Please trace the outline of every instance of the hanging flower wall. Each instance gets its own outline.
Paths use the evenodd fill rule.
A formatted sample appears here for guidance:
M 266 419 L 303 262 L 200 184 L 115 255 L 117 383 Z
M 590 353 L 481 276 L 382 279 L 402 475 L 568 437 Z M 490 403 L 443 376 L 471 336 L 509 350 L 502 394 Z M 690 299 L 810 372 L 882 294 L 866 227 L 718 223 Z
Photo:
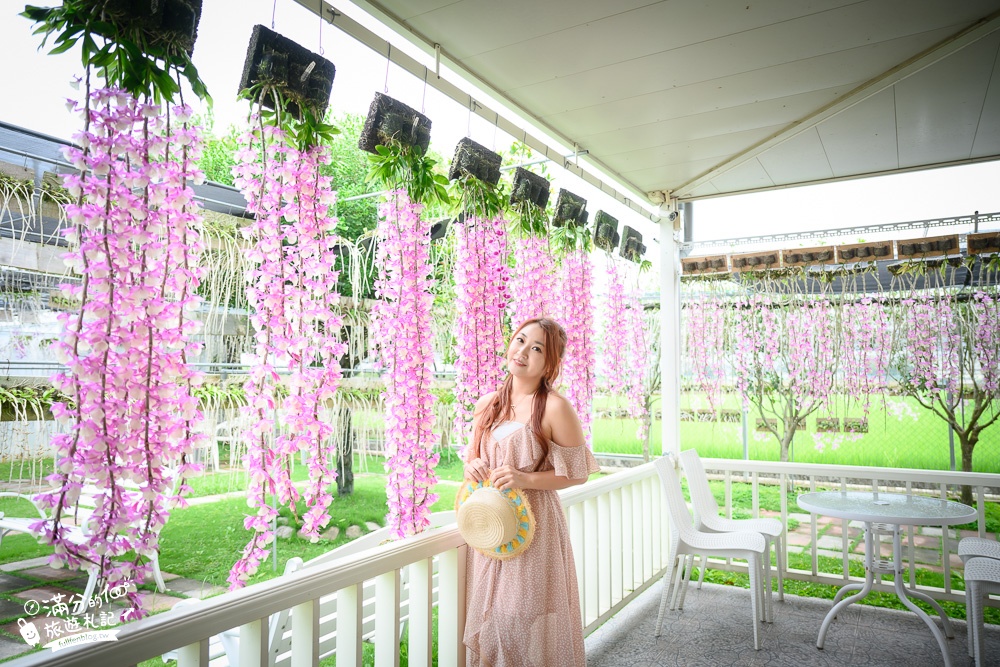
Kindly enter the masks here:
M 557 278 L 553 272 L 554 261 L 546 238 L 534 235 L 520 235 L 512 239 L 514 263 L 511 273 L 509 310 L 511 321 L 514 327 L 529 319 L 552 315 L 554 306 L 552 302 Z
M 252 311 L 255 346 L 244 388 L 248 403 L 243 409 L 250 425 L 243 435 L 247 443 L 248 504 L 257 511 L 243 525 L 255 533 L 229 575 L 231 588 L 243 586 L 269 552 L 277 508 L 267 503 L 273 495 L 279 504 L 294 506 L 301 496 L 291 481 L 291 463 L 298 454 L 305 453 L 309 474 L 301 534 L 315 541 L 329 521 L 330 489 L 336 477 L 332 426 L 320 418 L 320 412 L 337 389 L 341 376 L 339 360 L 347 348 L 340 340 L 341 319 L 337 312 L 336 230 L 335 193 L 329 177 L 321 175 L 320 166 L 330 163 L 328 149 L 321 146 L 296 147 L 290 144 L 287 130 L 263 124 L 241 136 L 234 176 L 255 219 L 243 230 L 251 248 L 246 252 L 254 267 L 249 273 L 247 295 Z
M 558 304 L 554 309 L 558 320 L 567 331 L 567 344 L 562 366 L 561 380 L 562 390 L 579 415 L 588 447 L 592 445 L 592 432 L 591 428 L 595 379 L 594 317 L 592 299 L 592 272 L 590 256 L 586 250 L 576 249 L 568 252 L 563 258 L 559 275 Z
M 863 418 L 868 418 L 872 396 L 885 392 L 887 384 L 892 342 L 892 330 L 886 315 L 886 304 L 883 299 L 864 298 L 843 302 L 840 307 L 841 321 L 841 380 L 843 392 L 861 406 Z
M 648 407 L 646 401 L 646 375 L 649 370 L 647 360 L 649 353 L 644 309 L 639 297 L 638 285 L 628 291 L 625 299 L 624 336 L 628 357 L 626 366 L 629 370 L 625 384 L 626 401 L 629 417 L 638 420 L 639 424 L 636 436 L 641 443 L 646 440 L 648 427 L 646 416 Z
M 56 567 L 96 567 L 102 587 L 125 589 L 146 577 L 159 550 L 158 534 L 184 489 L 183 477 L 195 470 L 186 460 L 199 437 L 196 427 L 201 418 L 192 392 L 202 379 L 186 363 L 200 348 L 190 340 L 200 325 L 190 314 L 198 305 L 201 218 L 191 185 L 204 179 L 196 164 L 200 150 L 200 132 L 189 124 L 190 107 L 172 102 L 180 89 L 179 76 L 185 76 L 198 96 L 208 96 L 190 61 L 198 12 L 168 28 L 139 20 L 126 11 L 103 17 L 101 7 L 67 2 L 52 8 L 27 6 L 21 15 L 38 24 L 35 33 L 54 38 L 54 54 L 77 45 L 85 72 L 82 100 L 68 100 L 67 109 L 83 118 L 83 129 L 63 153 L 79 172 L 64 176 L 64 185 L 76 202 L 64 206 L 71 226 L 66 233 L 71 249 L 64 255 L 68 267 L 81 276 L 80 284 L 61 287 L 65 299 L 79 304 L 79 311 L 60 314 L 62 333 L 53 350 L 67 369 L 53 377 L 53 385 L 70 399 L 52 404 L 52 413 L 67 429 L 53 439 L 56 471 L 48 478 L 53 488 L 35 497 L 52 517 L 33 526 L 55 550 L 49 562 Z M 100 489 L 94 510 L 85 520 L 86 540 L 73 540 L 77 502 L 84 485 Z M 122 618 L 133 619 L 144 614 L 134 588 Z
M 469 217 L 456 226 L 456 257 L 454 271 L 456 291 L 456 362 L 455 397 L 458 410 L 456 425 L 462 442 L 468 442 L 474 406 L 479 397 L 496 390 L 503 378 L 503 360 L 505 345 L 503 321 L 509 297 L 508 293 L 509 269 L 507 265 L 507 221 L 498 215 L 490 219 Z
M 606 391 L 614 395 L 624 394 L 629 375 L 634 370 L 627 364 L 630 360 L 629 338 L 623 334 L 631 323 L 627 313 L 623 269 L 609 254 L 606 263 L 607 295 L 604 305 L 604 321 L 605 329 L 601 337 L 600 364 L 600 373 L 604 379 Z
M 372 325 L 372 339 L 378 350 L 385 383 L 384 394 L 388 515 L 387 520 L 393 538 L 401 538 L 421 532 L 429 526 L 430 507 L 438 498 L 431 490 L 438 480 L 434 470 L 440 456 L 433 452 L 435 416 L 433 410 L 435 398 L 431 392 L 433 355 L 431 327 L 431 306 L 430 223 L 420 217 L 423 205 L 412 201 L 404 188 L 390 192 L 388 200 L 379 206 L 376 294 Z
M 722 405 L 722 387 L 725 376 L 725 369 L 723 353 L 724 329 L 725 318 L 722 303 L 716 298 L 697 298 L 685 304 L 682 314 L 684 321 L 684 343 L 691 376 L 693 391 L 704 393 L 710 409 L 714 412 Z
M 201 416 L 190 390 L 202 380 L 185 362 L 199 347 L 189 341 L 200 325 L 188 314 L 200 301 L 195 293 L 201 273 L 198 205 L 190 185 L 203 178 L 195 166 L 200 148 L 198 131 L 187 124 L 191 109 L 141 103 L 123 90 L 105 88 L 90 92 L 83 104 L 72 109 L 85 115 L 85 130 L 75 137 L 81 147 L 68 147 L 64 155 L 80 172 L 64 177 L 64 184 L 79 203 L 65 206 L 72 226 L 66 235 L 74 249 L 65 255 L 68 266 L 83 277 L 80 285 L 63 285 L 64 296 L 81 304 L 79 313 L 60 313 L 63 335 L 53 348 L 68 370 L 53 377 L 53 385 L 71 399 L 53 406 L 53 414 L 68 426 L 68 432 L 55 436 L 56 473 L 49 477 L 54 489 L 37 497 L 54 518 L 44 524 L 44 539 L 54 545 L 53 565 L 78 567 L 85 562 L 96 564 L 107 587 L 150 574 L 148 559 L 158 553 L 158 533 L 176 499 L 172 475 L 186 475 L 192 466 L 181 463 L 174 472 L 164 466 L 178 464 L 200 437 L 194 429 Z M 107 491 L 88 522 L 89 540 L 78 545 L 65 529 L 82 486 L 95 483 Z M 139 556 L 130 562 L 112 560 L 132 550 Z M 132 615 L 140 609 L 134 599 Z

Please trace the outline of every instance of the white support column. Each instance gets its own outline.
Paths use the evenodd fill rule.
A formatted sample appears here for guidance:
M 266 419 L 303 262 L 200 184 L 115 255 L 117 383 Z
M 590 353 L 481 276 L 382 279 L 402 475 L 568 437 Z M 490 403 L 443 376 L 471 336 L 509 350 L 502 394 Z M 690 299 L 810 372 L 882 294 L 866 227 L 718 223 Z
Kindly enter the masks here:
M 439 556 L 439 601 L 438 632 L 439 666 L 444 667 L 465 667 L 466 650 L 463 641 L 465 622 L 466 594 L 466 546 L 446 551 Z
M 268 663 L 268 617 L 242 625 L 239 629 L 239 656 L 238 667 L 266 667 Z
M 319 662 L 319 599 L 317 598 L 294 606 L 291 611 L 292 638 L 291 653 L 291 667 L 314 667 Z
M 680 451 L 680 311 L 680 253 L 675 230 L 680 230 L 680 216 L 676 216 L 674 221 L 670 221 L 670 211 L 665 204 L 660 211 L 660 261 L 661 373 L 662 445 L 663 453 Z
M 408 648 L 409 664 L 415 667 L 430 667 L 432 663 L 432 559 L 428 558 L 411 564 L 409 568 L 408 596 L 409 606 L 409 644 Z
M 400 621 L 400 575 L 397 569 L 375 577 L 376 595 L 375 641 L 375 667 L 399 667 Z

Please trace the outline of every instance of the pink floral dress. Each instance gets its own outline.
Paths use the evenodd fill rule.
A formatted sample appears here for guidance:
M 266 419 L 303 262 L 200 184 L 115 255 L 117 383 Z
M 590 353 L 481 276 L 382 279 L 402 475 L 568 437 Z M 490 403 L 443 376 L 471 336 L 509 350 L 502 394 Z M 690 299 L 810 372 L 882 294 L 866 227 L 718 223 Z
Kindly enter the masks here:
M 586 667 L 577 578 L 565 515 L 557 491 L 525 490 L 536 522 L 532 543 L 522 555 L 503 561 L 489 558 L 469 547 L 467 563 L 467 614 L 464 638 L 468 666 L 513 667 Z M 600 468 L 587 446 L 564 447 L 551 443 L 547 457 L 528 425 L 508 421 L 494 430 L 493 440 L 481 455 L 490 468 L 509 464 L 525 472 L 555 470 L 557 475 L 573 479 L 584 479 Z

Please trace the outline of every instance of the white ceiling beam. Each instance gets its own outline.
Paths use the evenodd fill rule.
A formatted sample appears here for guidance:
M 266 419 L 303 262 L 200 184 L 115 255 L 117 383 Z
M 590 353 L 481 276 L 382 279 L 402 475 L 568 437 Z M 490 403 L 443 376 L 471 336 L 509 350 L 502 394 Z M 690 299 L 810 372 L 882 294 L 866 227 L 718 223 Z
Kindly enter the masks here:
M 425 65 L 398 48 L 388 49 L 386 40 L 350 16 L 321 0 L 294 0 L 300 5 L 316 15 L 322 6 L 324 20 L 418 78 L 476 114 L 521 141 L 535 152 L 558 164 L 574 175 L 653 222 L 659 221 L 655 206 L 641 190 L 616 174 L 600 161 L 589 155 L 566 159 L 564 154 L 586 149 L 545 124 L 517 105 L 450 56 L 446 49 L 414 31 L 393 15 L 374 3 L 363 0 L 354 0 L 350 3 L 355 11 L 363 11 L 378 20 L 397 37 L 412 45 L 453 72 L 474 90 L 471 94 L 445 78 L 437 76 L 431 66 Z M 583 169 L 577 162 L 586 162 L 592 169 Z M 511 120 L 511 116 L 521 121 L 518 125 Z
M 967 28 L 862 84 L 838 100 L 799 120 L 719 164 L 693 179 L 674 189 L 673 195 L 681 199 L 692 198 L 690 194 L 700 186 L 753 159 L 774 147 L 819 124 L 847 110 L 868 98 L 923 70 L 1000 29 L 1000 12 L 995 12 Z M 839 180 L 835 178 L 827 181 Z

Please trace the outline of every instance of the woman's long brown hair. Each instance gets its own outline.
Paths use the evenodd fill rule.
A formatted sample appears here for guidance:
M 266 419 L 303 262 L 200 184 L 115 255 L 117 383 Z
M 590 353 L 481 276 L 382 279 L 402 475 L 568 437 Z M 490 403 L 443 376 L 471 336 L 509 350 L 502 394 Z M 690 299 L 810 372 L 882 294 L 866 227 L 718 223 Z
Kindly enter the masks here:
M 544 373 L 533 399 L 530 426 L 537 440 L 547 456 L 549 443 L 542 430 L 542 420 L 545 410 L 548 394 L 552 389 L 559 374 L 561 361 L 566 348 L 567 338 L 565 330 L 559 323 L 549 317 L 527 319 L 516 330 L 511 338 L 513 340 L 523 328 L 537 323 L 544 333 Z M 499 425 L 513 418 L 514 414 L 511 397 L 512 393 L 512 375 L 508 374 L 492 400 L 484 409 L 473 439 L 474 447 L 470 460 L 481 456 L 485 439 Z

